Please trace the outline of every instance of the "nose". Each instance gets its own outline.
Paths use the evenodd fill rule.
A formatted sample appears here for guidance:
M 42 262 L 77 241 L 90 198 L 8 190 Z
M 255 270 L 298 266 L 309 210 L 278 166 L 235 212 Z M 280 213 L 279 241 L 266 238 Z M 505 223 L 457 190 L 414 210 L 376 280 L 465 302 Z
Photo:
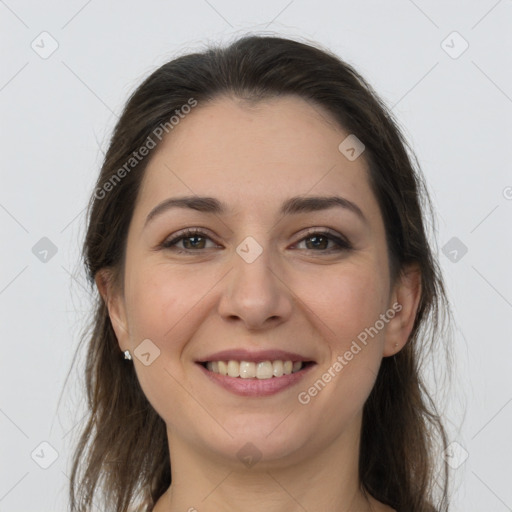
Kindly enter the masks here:
M 218 309 L 219 314 L 225 319 L 230 322 L 242 323 L 249 330 L 261 330 L 271 326 L 275 327 L 285 321 L 290 317 L 293 307 L 293 293 L 287 285 L 285 276 L 280 271 L 276 259 L 273 260 L 270 249 L 263 249 L 262 253 L 253 261 L 247 260 L 235 252 L 233 256 L 233 267 L 224 280 L 224 287 Z

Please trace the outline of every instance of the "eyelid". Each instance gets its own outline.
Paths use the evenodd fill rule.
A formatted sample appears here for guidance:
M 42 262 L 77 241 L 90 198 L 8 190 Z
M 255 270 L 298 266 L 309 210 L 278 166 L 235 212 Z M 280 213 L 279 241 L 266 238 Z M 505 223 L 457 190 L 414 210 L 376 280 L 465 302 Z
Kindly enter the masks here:
M 208 229 L 199 227 L 192 227 L 188 228 L 184 228 L 166 237 L 162 242 L 157 248 L 161 249 L 170 248 L 182 240 L 194 236 L 199 236 L 208 239 L 217 244 L 214 238 L 211 234 Z M 189 251 L 182 249 L 180 250 L 186 252 L 200 252 L 198 251 Z
M 335 238 L 341 239 L 343 241 L 348 244 L 350 243 L 347 237 L 341 233 L 330 228 L 322 227 L 309 227 L 306 231 L 301 233 L 299 241 L 302 241 L 306 237 L 316 234 L 330 235 Z

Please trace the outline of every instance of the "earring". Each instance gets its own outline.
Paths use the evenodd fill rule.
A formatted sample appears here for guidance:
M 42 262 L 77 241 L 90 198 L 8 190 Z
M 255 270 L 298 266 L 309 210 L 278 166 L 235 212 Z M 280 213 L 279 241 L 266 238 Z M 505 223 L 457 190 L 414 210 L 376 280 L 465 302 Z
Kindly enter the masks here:
M 398 348 L 399 344 L 398 343 L 394 343 L 394 347 L 395 349 Z
M 124 358 L 128 360 L 132 360 L 132 357 L 129 350 L 125 350 L 127 351 L 124 351 Z

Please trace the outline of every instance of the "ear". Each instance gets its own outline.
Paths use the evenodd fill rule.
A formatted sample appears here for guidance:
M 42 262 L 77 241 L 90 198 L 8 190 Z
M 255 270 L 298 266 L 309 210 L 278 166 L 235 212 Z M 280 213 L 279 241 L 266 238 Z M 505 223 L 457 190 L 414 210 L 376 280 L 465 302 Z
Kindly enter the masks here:
M 398 277 L 391 294 L 390 311 L 394 311 L 395 315 L 389 322 L 386 330 L 384 351 L 383 354 L 384 357 L 392 356 L 401 350 L 406 344 L 413 328 L 420 300 L 421 292 L 421 273 L 418 265 L 410 265 L 403 270 Z
M 101 269 L 96 273 L 95 280 L 96 285 L 101 296 L 106 305 L 111 322 L 121 350 L 124 351 L 130 349 L 126 310 L 123 296 L 116 285 L 111 269 Z

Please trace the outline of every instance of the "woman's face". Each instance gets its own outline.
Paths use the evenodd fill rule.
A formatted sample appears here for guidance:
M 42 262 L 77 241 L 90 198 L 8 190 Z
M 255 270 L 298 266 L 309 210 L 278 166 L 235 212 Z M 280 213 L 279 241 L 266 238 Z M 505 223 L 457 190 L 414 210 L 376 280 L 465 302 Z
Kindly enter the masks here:
M 338 128 L 324 111 L 297 97 L 287 96 L 249 105 L 227 97 L 199 106 L 177 124 L 153 155 L 147 168 L 128 233 L 123 292 L 110 302 L 110 314 L 122 350 L 130 349 L 143 392 L 167 425 L 171 444 L 184 443 L 201 453 L 240 463 L 245 454 L 266 461 L 298 461 L 337 443 L 353 443 L 360 425 L 362 407 L 373 386 L 383 356 L 394 354 L 406 339 L 397 326 L 402 324 L 397 287 L 390 282 L 384 225 L 375 196 L 370 188 L 364 155 L 338 148 L 349 134 Z M 173 206 L 169 201 L 185 197 L 191 199 Z M 199 234 L 183 234 L 188 229 L 198 230 Z

